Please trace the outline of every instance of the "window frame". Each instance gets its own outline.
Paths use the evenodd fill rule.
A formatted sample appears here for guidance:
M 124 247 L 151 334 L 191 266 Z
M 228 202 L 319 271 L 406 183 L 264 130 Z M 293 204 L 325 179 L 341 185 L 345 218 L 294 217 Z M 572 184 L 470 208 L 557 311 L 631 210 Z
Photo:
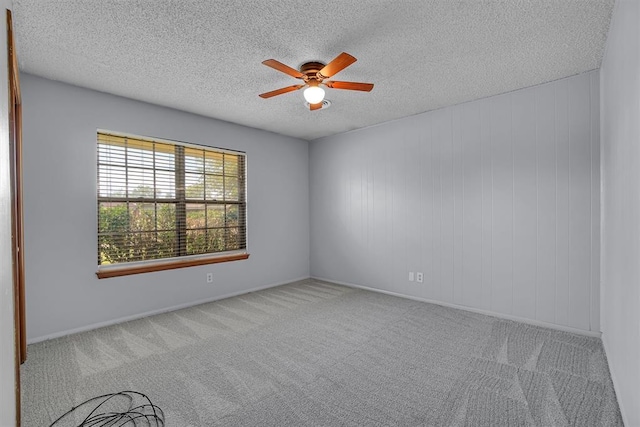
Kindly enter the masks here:
M 190 203 L 204 203 L 205 206 L 218 204 L 223 206 L 227 204 L 236 204 L 241 213 L 239 228 L 244 237 L 244 248 L 238 249 L 189 255 L 185 254 L 172 257 L 99 265 L 96 274 L 99 279 L 181 268 L 248 259 L 247 206 L 246 198 L 247 190 L 247 156 L 245 152 L 160 138 L 129 134 L 120 132 L 101 129 L 96 129 L 97 169 L 100 163 L 99 146 L 99 135 L 103 134 L 160 144 L 167 144 L 184 149 L 208 150 L 218 153 L 225 153 L 243 157 L 243 167 L 239 177 L 239 189 L 238 202 L 230 202 L 225 200 L 212 202 L 211 200 L 188 198 L 184 188 L 180 189 L 180 178 L 177 177 L 175 183 L 175 199 L 166 199 L 177 206 L 182 205 L 186 210 L 186 205 Z M 98 243 L 100 232 L 99 215 L 100 203 L 116 202 L 124 200 L 143 203 L 158 203 L 158 198 L 130 198 L 127 194 L 124 198 L 114 197 L 101 197 L 99 184 L 100 180 L 99 170 L 96 170 L 97 183 L 96 190 L 96 247 L 100 248 Z M 176 242 L 181 251 L 188 229 L 185 215 L 176 218 Z M 184 165 L 180 166 L 180 162 L 176 159 L 175 171 L 182 169 L 180 176 L 184 180 L 186 176 Z M 183 153 L 182 164 L 185 159 Z

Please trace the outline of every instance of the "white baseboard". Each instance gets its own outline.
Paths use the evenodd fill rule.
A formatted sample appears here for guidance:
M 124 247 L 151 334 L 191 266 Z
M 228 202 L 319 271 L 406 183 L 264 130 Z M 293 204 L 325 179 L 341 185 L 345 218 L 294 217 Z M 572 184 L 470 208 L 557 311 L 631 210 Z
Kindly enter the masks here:
M 154 315 L 173 311 L 198 305 L 228 298 L 287 284 L 304 283 L 310 280 L 310 276 L 296 279 L 290 281 L 265 285 L 260 286 L 240 291 L 209 298 L 202 299 L 177 305 L 118 318 L 102 322 L 95 323 L 77 328 L 62 331 L 34 338 L 28 339 L 27 343 L 32 344 L 61 337 L 91 330 L 122 323 Z
M 496 317 L 567 332 L 594 337 L 601 337 L 601 332 L 588 331 L 516 316 L 485 310 L 414 296 L 379 289 L 371 287 L 317 277 L 304 277 L 285 282 L 264 285 L 240 291 L 163 308 L 91 324 L 77 328 L 66 330 L 29 339 L 27 344 L 31 344 L 104 327 L 163 313 L 232 297 L 287 284 L 303 283 L 311 279 L 333 284 L 341 285 L 385 294 L 402 298 L 419 301 Z
M 311 279 L 328 283 L 341 285 L 390 295 L 407 299 L 419 301 L 467 311 L 490 316 L 524 323 L 528 324 L 587 336 L 601 338 L 601 332 L 584 330 L 556 324 L 501 313 L 440 301 L 393 292 L 370 287 L 316 277 L 312 276 Z
M 623 407 L 619 397 L 621 395 L 619 391 L 617 378 L 615 373 L 611 366 L 609 355 L 608 345 L 607 343 L 606 334 L 603 334 L 602 339 L 603 346 L 606 356 L 607 363 L 615 392 L 617 401 L 623 422 L 624 426 L 631 426 L 626 415 Z

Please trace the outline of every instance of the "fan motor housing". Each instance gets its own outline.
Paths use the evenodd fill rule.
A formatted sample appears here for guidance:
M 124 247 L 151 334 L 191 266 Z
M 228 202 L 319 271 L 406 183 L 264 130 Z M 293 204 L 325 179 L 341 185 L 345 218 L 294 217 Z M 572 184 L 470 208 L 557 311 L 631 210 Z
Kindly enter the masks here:
M 317 73 L 323 68 L 324 68 L 326 64 L 319 62 L 309 62 L 302 64 L 300 67 L 300 72 L 306 75 L 310 78 L 316 78 Z

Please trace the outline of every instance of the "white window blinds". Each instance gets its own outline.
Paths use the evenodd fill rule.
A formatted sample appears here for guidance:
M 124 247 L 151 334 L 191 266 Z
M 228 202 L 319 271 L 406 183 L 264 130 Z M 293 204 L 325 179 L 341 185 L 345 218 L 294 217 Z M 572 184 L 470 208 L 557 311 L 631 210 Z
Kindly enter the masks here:
M 163 141 L 98 132 L 98 178 L 98 265 L 102 265 L 215 253 L 246 249 L 245 154 Z

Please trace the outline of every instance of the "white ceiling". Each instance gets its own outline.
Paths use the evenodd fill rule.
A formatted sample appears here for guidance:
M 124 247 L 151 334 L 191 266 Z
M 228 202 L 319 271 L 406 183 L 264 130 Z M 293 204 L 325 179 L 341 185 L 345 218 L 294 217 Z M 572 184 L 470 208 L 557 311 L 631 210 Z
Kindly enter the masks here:
M 320 2 L 285 0 L 221 0 L 217 1 L 123 0 L 14 0 L 14 22 L 20 66 L 23 71 L 55 80 L 309 140 L 558 79 L 600 67 L 614 0 L 430 0 L 324 0 Z M 264 59 L 274 58 L 295 68 L 310 60 L 328 62 L 344 50 L 359 59 L 334 79 L 375 83 L 371 93 L 327 89 L 327 97 L 334 104 L 328 109 L 311 112 L 304 108 L 301 90 L 264 100 L 258 94 L 300 82 L 261 64 Z

